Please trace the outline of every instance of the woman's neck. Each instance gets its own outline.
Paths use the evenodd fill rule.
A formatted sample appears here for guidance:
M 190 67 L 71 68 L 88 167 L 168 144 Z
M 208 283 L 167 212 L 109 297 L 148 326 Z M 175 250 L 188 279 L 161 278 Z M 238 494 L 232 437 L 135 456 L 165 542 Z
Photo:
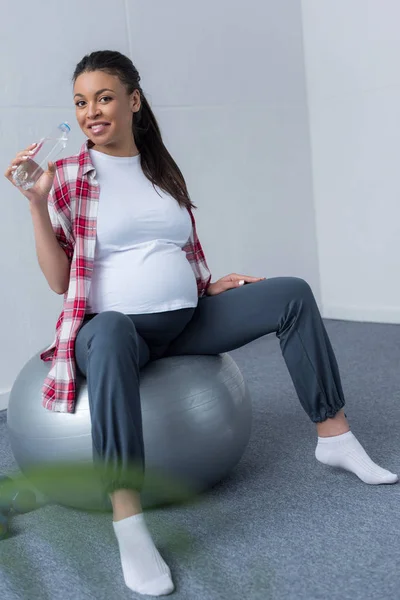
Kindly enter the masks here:
M 105 146 L 95 145 L 90 139 L 89 142 L 88 147 L 93 150 L 112 156 L 121 157 L 133 157 L 138 155 L 139 151 L 134 141 L 133 140 L 126 144 L 121 146 L 117 146 L 109 144 Z

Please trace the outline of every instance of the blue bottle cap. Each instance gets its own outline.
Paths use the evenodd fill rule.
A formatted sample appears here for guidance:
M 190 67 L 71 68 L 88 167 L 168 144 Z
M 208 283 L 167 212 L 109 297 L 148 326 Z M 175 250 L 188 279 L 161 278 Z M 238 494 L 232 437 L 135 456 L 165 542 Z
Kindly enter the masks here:
M 68 123 L 66 122 L 64 122 L 60 124 L 59 127 L 61 129 L 64 131 L 66 131 L 70 132 L 71 129 Z

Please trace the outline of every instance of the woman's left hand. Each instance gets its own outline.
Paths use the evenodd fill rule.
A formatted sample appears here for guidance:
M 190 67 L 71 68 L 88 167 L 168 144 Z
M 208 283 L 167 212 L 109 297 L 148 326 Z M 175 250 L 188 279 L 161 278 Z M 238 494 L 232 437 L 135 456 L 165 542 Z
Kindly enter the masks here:
M 239 287 L 247 283 L 252 283 L 267 279 L 264 277 L 260 278 L 233 273 L 223 277 L 217 281 L 209 285 L 206 292 L 206 295 L 213 296 L 221 293 L 229 289 Z

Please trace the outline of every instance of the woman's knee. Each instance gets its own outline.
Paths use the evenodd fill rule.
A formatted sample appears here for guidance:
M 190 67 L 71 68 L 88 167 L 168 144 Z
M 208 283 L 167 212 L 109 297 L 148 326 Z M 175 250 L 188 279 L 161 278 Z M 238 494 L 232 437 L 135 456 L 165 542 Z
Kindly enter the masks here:
M 290 306 L 310 306 L 315 304 L 315 298 L 311 287 L 307 281 L 301 278 L 295 277 L 286 277 L 285 280 L 284 295 L 286 299 L 286 304 Z
M 106 348 L 115 348 L 116 345 L 121 345 L 127 342 L 132 343 L 132 341 L 137 344 L 137 334 L 135 325 L 127 315 L 116 311 L 105 311 L 96 315 L 91 322 L 91 342 L 96 341 Z
M 292 297 L 298 299 L 307 299 L 313 296 L 313 292 L 309 283 L 305 280 L 301 278 L 295 277 L 289 277 L 289 284 L 291 292 Z

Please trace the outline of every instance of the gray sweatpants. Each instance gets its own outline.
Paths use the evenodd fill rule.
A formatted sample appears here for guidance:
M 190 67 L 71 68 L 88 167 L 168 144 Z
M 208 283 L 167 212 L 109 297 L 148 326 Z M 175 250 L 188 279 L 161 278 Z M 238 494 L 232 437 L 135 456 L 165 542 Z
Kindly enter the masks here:
M 122 487 L 131 487 L 129 474 L 133 468 L 143 474 L 145 464 L 140 396 L 140 370 L 148 361 L 167 356 L 191 354 L 217 354 L 231 351 L 274 331 L 280 342 L 282 353 L 301 404 L 312 421 L 317 423 L 335 415 L 345 404 L 337 362 L 311 288 L 303 279 L 292 277 L 276 277 L 234 288 L 217 295 L 200 298 L 197 307 L 160 313 L 127 315 L 113 311 L 86 316 L 77 336 L 75 350 L 77 366 L 87 380 L 91 415 L 94 458 L 113 474 L 106 481 L 105 488 L 109 492 Z M 134 488 L 140 490 L 143 482 L 136 479 Z

